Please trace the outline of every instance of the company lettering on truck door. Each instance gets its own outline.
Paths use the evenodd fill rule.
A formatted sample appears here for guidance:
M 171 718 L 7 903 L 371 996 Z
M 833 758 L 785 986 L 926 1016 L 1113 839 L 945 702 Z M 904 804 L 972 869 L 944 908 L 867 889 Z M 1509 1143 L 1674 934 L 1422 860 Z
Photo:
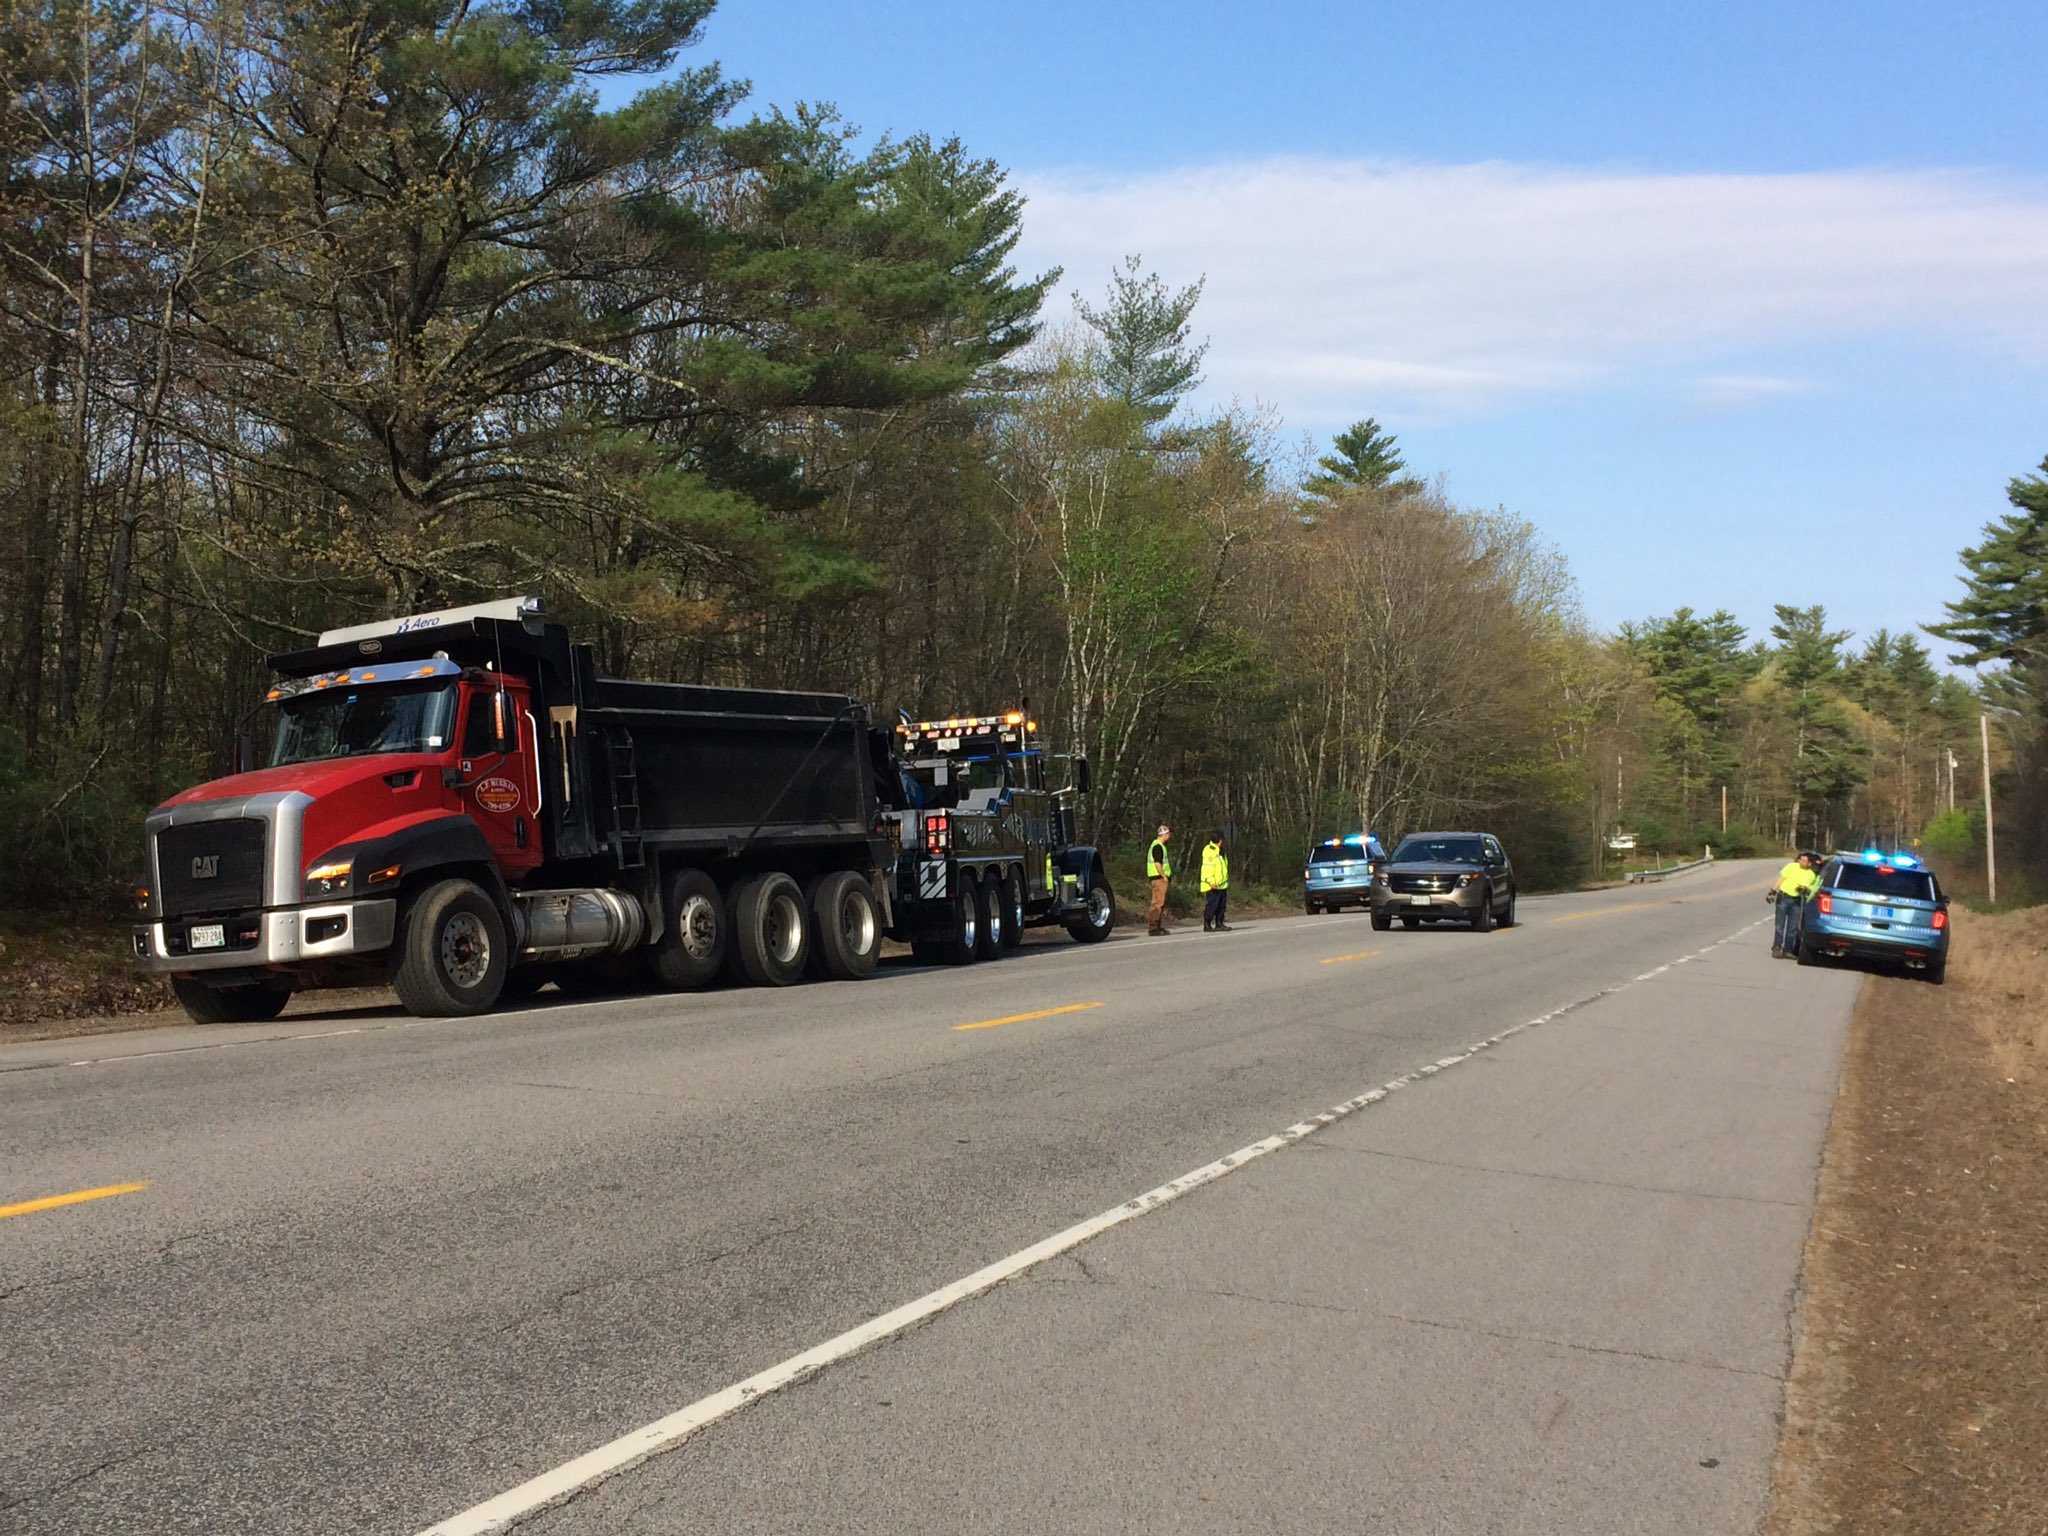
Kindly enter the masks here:
M 502 695 L 492 688 L 471 691 L 462 732 L 460 768 L 466 808 L 507 875 L 522 874 L 538 866 L 543 856 L 540 832 L 541 788 L 537 757 L 539 739 L 528 703 L 529 693 L 523 681 L 507 680 Z M 501 707 L 504 733 L 512 749 L 502 754 L 497 751 Z

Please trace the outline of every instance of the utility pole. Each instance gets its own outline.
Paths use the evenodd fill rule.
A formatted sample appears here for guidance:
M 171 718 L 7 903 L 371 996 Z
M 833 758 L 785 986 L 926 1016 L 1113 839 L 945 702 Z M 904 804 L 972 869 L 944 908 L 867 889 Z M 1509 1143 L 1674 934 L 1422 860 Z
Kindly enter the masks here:
M 1947 764 L 1947 809 L 1952 812 L 1955 810 L 1955 772 L 1958 765 L 1958 760 L 1952 748 L 1944 748 Z
M 1980 712 L 1980 738 L 1982 754 L 1982 786 L 1984 799 L 1986 828 L 1986 854 L 1988 899 L 1991 904 L 1996 905 L 1995 844 L 1991 776 L 1989 756 L 1988 713 Z
M 1727 787 L 1725 783 L 1720 789 L 1720 812 L 1721 831 L 1725 841 L 1728 828 Z

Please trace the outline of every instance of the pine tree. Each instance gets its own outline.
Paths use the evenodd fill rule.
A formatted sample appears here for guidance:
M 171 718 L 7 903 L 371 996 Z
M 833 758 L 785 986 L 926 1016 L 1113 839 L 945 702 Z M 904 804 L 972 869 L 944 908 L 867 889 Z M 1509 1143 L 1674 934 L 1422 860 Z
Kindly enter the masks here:
M 1321 472 L 1311 476 L 1302 484 L 1306 494 L 1328 500 L 1354 490 L 1378 490 L 1390 486 L 1406 467 L 1393 434 L 1383 430 L 1374 418 L 1365 418 L 1334 437 L 1332 452 L 1318 459 Z
M 1136 412 L 1148 425 L 1163 422 L 1201 381 L 1200 367 L 1209 343 L 1191 344 L 1189 322 L 1204 287 L 1204 279 L 1172 292 L 1155 272 L 1141 275 L 1141 256 L 1131 255 L 1112 274 L 1108 294 L 1099 308 L 1075 294 L 1076 315 L 1098 336 L 1089 358 L 1104 392 Z
M 2014 511 L 1985 526 L 1983 542 L 1961 551 L 1966 596 L 1945 606 L 1950 616 L 1945 622 L 1925 626 L 1930 634 L 1962 647 L 1949 659 L 1968 667 L 2003 660 L 2023 669 L 2038 667 L 2048 656 L 2048 458 L 2044 458 L 2037 474 L 2011 479 L 2006 492 Z

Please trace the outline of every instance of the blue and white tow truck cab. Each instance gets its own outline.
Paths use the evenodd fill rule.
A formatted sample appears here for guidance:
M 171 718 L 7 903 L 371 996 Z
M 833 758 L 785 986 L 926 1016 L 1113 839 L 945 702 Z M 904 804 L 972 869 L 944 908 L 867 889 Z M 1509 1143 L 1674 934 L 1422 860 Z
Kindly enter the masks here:
M 1328 838 L 1310 847 L 1304 865 L 1304 902 L 1306 913 L 1335 912 L 1348 905 L 1369 909 L 1373 869 L 1387 857 L 1376 837 L 1369 833 Z
M 1798 959 L 1802 966 L 1829 960 L 1859 959 L 1899 966 L 1939 985 L 1944 981 L 1950 934 L 1948 900 L 1932 873 L 1914 855 L 1875 848 L 1834 854 L 1823 867 L 1819 888 L 1803 908 Z

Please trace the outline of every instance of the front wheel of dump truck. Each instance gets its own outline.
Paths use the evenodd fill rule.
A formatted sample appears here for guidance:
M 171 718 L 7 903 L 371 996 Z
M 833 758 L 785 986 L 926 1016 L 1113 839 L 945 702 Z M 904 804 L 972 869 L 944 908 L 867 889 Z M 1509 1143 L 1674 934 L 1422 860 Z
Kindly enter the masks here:
M 732 936 L 727 906 L 712 878 L 700 870 L 684 869 L 674 873 L 665 891 L 663 932 L 652 953 L 653 970 L 663 984 L 675 990 L 693 990 L 710 984 L 723 968 Z
M 404 1008 L 418 1016 L 466 1016 L 488 1011 L 498 1000 L 510 967 L 510 947 L 502 918 L 487 893 L 471 880 L 456 878 L 443 880 L 425 889 L 412 903 L 399 941 L 398 963 L 391 982 Z
M 754 985 L 789 985 L 803 978 L 812 943 L 802 889 L 790 875 L 778 871 L 747 876 L 736 888 L 731 903 L 735 949 L 741 974 Z
M 809 894 L 813 941 L 811 968 L 814 974 L 826 979 L 843 980 L 863 979 L 873 974 L 879 960 L 881 926 L 879 913 L 867 880 L 847 870 L 823 874 L 813 882 Z
M 173 976 L 171 983 L 174 995 L 193 1022 L 203 1024 L 264 1022 L 277 1017 L 291 997 L 290 988 L 262 985 L 222 988 L 191 978 Z
M 1116 913 L 1115 900 L 1111 888 L 1101 876 L 1097 875 L 1091 884 L 1082 915 L 1068 922 L 1068 932 L 1077 942 L 1088 943 L 1100 942 L 1108 938 L 1114 926 Z

